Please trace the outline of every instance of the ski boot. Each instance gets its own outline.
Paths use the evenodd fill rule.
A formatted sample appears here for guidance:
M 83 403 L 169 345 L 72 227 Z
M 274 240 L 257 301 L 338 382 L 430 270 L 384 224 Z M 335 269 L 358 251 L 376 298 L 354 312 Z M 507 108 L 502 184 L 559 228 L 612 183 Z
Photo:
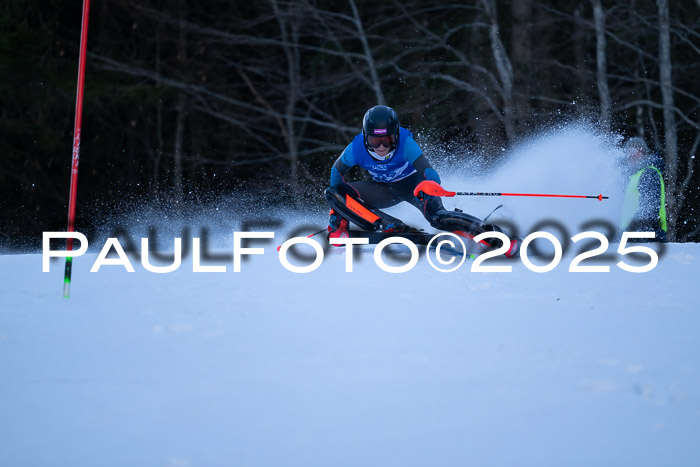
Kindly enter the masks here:
M 508 258 L 517 258 L 519 255 L 520 246 L 522 243 L 522 239 L 516 236 L 510 238 L 510 246 L 504 255 Z M 502 241 L 497 238 L 489 238 L 487 242 L 491 248 L 496 249 L 502 247 Z M 488 224 L 484 224 L 481 228 L 485 231 L 495 231 L 499 232 L 504 233 L 502 229 L 495 225 Z
M 483 224 L 477 229 L 483 231 L 481 232 L 472 233 L 461 230 L 451 231 L 457 235 L 472 239 L 480 233 L 494 231 L 504 233 L 502 229 L 499 226 L 490 224 Z M 508 258 L 517 258 L 519 255 L 520 246 L 522 243 L 522 239 L 516 236 L 510 238 L 510 246 L 504 255 Z M 481 240 L 479 243 L 491 249 L 498 249 L 504 244 L 500 239 L 493 237 Z
M 522 243 L 522 239 L 516 236 L 510 238 L 511 245 L 509 249 L 505 254 L 506 257 L 511 258 L 518 258 L 520 255 L 520 247 Z
M 329 218 L 328 235 L 329 241 L 334 238 L 348 238 L 349 236 L 348 229 L 349 225 L 347 220 L 331 209 L 329 213 Z M 340 244 L 335 244 L 331 242 L 330 244 L 334 246 L 343 246 Z
M 520 246 L 523 242 L 523 239 L 519 237 L 510 237 L 510 246 L 505 253 L 505 258 L 517 258 L 520 254 Z M 496 225 L 485 224 L 480 228 L 484 229 L 484 232 L 500 232 L 504 233 L 502 228 Z M 497 238 L 489 238 L 487 242 L 491 248 L 499 248 L 504 244 Z

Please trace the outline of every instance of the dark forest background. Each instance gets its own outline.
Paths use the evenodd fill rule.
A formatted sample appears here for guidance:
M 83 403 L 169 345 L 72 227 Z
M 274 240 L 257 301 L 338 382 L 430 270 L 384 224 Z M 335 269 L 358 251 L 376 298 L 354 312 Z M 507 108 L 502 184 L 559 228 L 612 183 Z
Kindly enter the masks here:
M 359 130 L 365 109 L 381 102 L 396 107 L 404 125 L 414 129 L 432 129 L 432 135 L 444 144 L 454 140 L 495 158 L 508 146 L 552 123 L 583 118 L 594 120 L 602 130 L 629 136 L 640 135 L 664 158 L 671 240 L 698 241 L 700 237 L 698 174 L 692 169 L 700 138 L 700 0 L 568 0 L 372 1 L 356 0 L 164 1 L 94 0 L 91 4 L 81 148 L 77 231 L 86 232 L 92 227 L 95 212 L 154 197 L 176 207 L 206 199 L 208 195 L 246 190 L 264 192 L 292 205 L 297 194 L 320 199 L 333 160 Z M 8 249 L 40 240 L 40 231 L 66 229 L 82 1 L 5 0 L 0 7 L 0 209 L 0 245 Z

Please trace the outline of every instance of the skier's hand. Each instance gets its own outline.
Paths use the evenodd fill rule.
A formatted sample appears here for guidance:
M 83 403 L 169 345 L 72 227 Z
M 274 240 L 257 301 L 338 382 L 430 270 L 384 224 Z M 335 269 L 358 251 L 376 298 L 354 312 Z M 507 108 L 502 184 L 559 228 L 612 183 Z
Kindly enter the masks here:
M 439 185 L 441 182 L 440 178 L 437 172 L 433 168 L 429 167 L 424 170 L 423 175 L 425 180 L 434 182 Z M 427 195 L 421 190 L 414 190 L 414 196 L 420 201 L 426 198 Z
M 426 195 L 435 196 L 444 196 L 451 197 L 457 194 L 454 192 L 449 192 L 444 189 L 436 182 L 429 180 L 424 180 L 417 185 L 414 189 L 413 193 L 416 198 L 423 199 Z
M 422 190 L 415 190 L 414 193 L 415 198 L 419 201 L 421 201 L 421 202 L 430 198 L 430 195 L 425 194 Z

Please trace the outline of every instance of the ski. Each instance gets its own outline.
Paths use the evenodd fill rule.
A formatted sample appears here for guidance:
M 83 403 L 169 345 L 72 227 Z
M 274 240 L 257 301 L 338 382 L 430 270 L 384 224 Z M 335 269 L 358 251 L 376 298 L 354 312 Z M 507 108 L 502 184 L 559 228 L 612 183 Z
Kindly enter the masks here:
M 388 238 L 397 237 L 405 238 L 416 245 L 423 245 L 427 246 L 430 242 L 439 233 L 413 232 L 380 232 L 353 230 L 348 230 L 348 238 L 367 238 L 370 244 L 377 244 Z M 456 256 L 464 256 L 464 253 L 455 249 L 443 245 L 440 251 Z M 467 253 L 466 258 L 474 259 L 475 255 L 471 253 Z M 430 248 L 436 248 L 438 243 L 433 243 Z
M 427 245 L 436 234 L 431 234 L 423 232 L 380 232 L 372 231 L 348 230 L 348 238 L 367 238 L 370 244 L 377 244 L 388 238 L 399 237 L 407 239 L 417 245 Z

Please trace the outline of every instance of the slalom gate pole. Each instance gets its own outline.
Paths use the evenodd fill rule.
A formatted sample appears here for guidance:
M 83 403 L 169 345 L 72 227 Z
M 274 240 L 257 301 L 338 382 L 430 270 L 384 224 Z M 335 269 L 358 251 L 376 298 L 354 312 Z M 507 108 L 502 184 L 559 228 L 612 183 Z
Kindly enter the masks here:
M 445 197 L 452 197 L 456 195 L 469 196 L 511 196 L 534 197 L 578 198 L 586 198 L 597 199 L 601 201 L 604 199 L 609 199 L 609 197 L 601 194 L 597 195 L 573 195 L 551 194 L 514 193 L 496 193 L 474 192 L 451 192 L 444 189 L 437 183 L 429 180 L 425 180 L 417 185 L 414 190 L 414 196 L 419 197 L 424 194 L 427 195 Z
M 69 204 L 67 232 L 75 232 L 75 224 L 76 202 L 81 130 L 85 68 L 87 41 L 89 10 L 89 6 L 90 0 L 83 0 L 82 20 L 80 46 L 79 65 L 77 85 L 73 145 L 72 153 L 71 174 Z M 66 257 L 64 280 L 64 288 L 63 295 L 66 299 L 70 297 L 70 287 L 72 267 L 72 257 Z M 66 247 L 67 251 L 72 251 L 73 243 L 73 238 L 68 238 Z

